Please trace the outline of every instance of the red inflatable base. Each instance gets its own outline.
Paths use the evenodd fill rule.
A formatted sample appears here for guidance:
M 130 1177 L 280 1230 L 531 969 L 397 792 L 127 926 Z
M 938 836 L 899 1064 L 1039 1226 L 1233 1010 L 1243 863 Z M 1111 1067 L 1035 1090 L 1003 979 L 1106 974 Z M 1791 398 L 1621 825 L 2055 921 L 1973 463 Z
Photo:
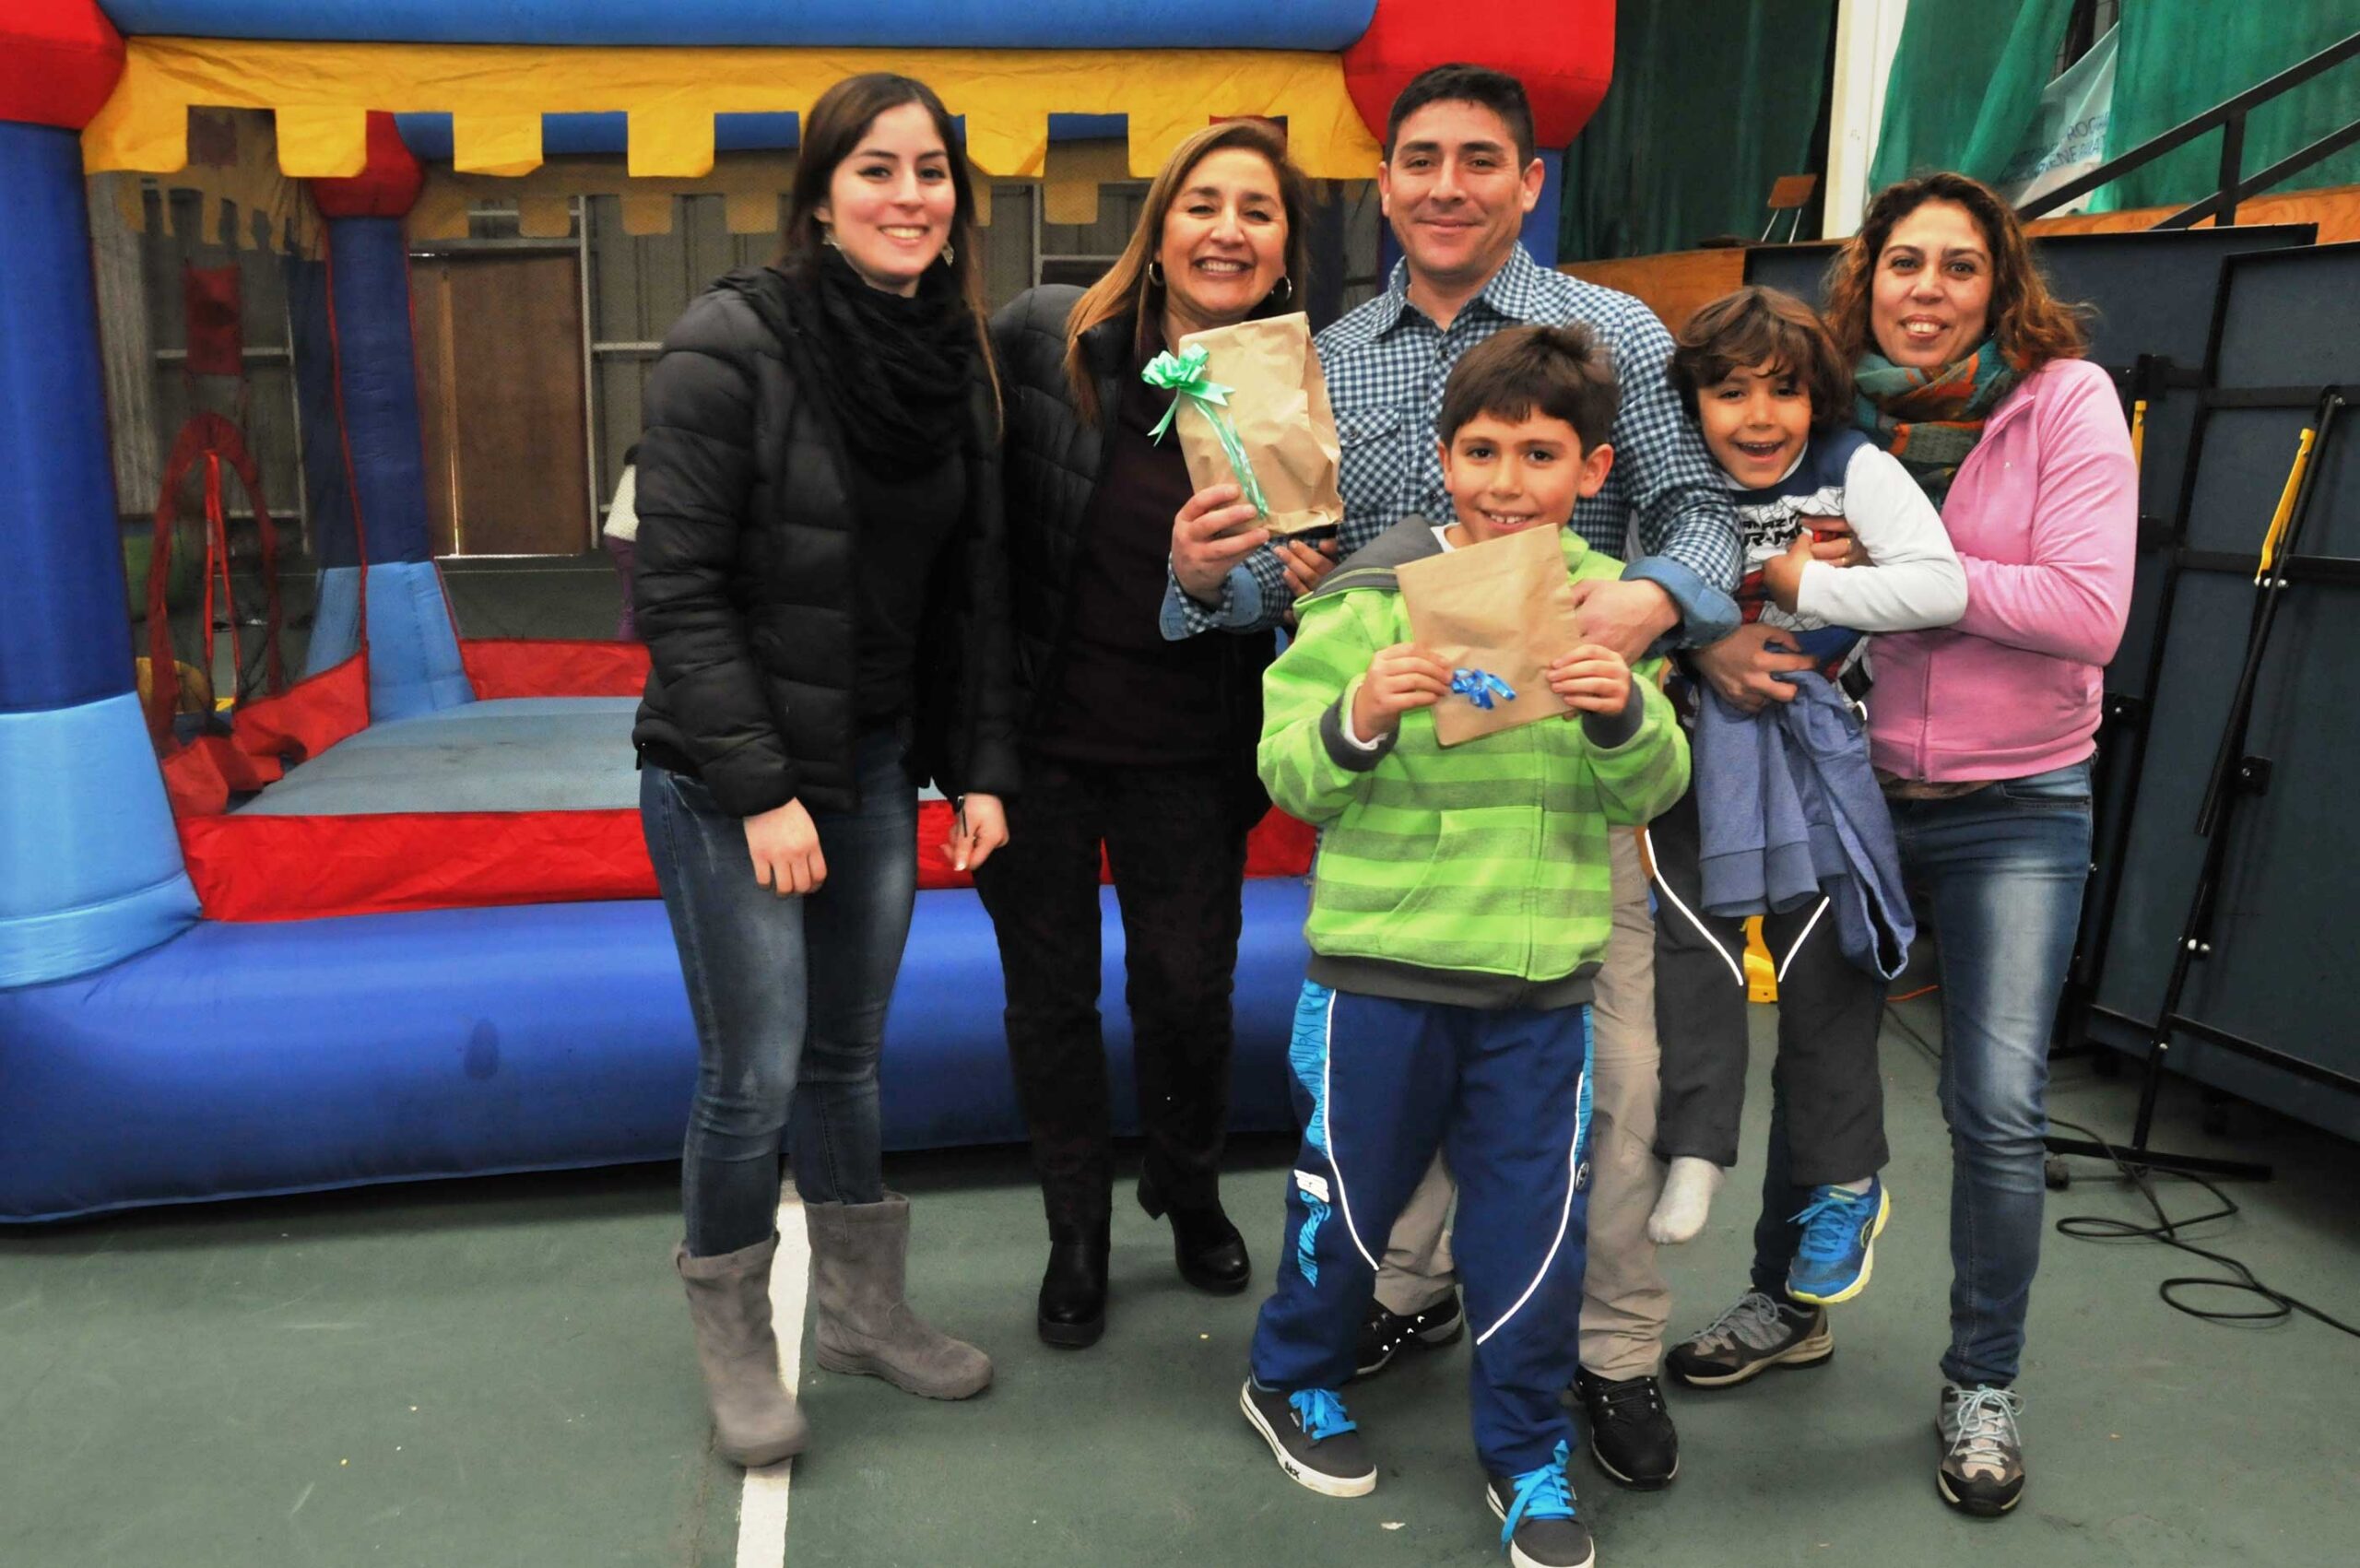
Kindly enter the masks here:
M 209 737 L 166 758 L 164 770 L 190 877 L 208 919 L 254 922 L 455 908 L 656 897 L 657 891 L 636 810 L 614 810 L 275 816 L 226 813 L 230 795 L 256 791 L 366 725 L 366 660 L 358 656 L 276 697 L 241 710 L 228 737 Z M 460 644 L 467 673 L 480 698 L 633 696 L 644 681 L 647 654 L 637 643 L 480 640 Z M 1248 877 L 1300 876 L 1309 868 L 1314 831 L 1274 808 L 1248 839 Z M 971 887 L 971 878 L 950 867 L 941 848 L 950 827 L 951 805 L 936 799 L 920 805 L 916 850 L 921 890 Z

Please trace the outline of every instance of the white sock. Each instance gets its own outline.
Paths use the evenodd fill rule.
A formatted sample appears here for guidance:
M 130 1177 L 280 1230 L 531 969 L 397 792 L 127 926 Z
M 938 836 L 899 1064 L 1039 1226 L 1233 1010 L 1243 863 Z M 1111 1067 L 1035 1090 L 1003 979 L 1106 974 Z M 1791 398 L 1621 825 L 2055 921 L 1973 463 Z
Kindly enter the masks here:
M 1701 1232 L 1708 1216 L 1711 1201 L 1726 1176 L 1721 1168 L 1705 1159 L 1678 1156 L 1671 1161 L 1663 1190 L 1647 1223 L 1648 1238 L 1658 1244 L 1675 1244 L 1688 1242 Z
M 1829 1184 L 1832 1187 L 1858 1195 L 1864 1195 L 1870 1189 L 1875 1178 L 1872 1176 L 1849 1182 Z

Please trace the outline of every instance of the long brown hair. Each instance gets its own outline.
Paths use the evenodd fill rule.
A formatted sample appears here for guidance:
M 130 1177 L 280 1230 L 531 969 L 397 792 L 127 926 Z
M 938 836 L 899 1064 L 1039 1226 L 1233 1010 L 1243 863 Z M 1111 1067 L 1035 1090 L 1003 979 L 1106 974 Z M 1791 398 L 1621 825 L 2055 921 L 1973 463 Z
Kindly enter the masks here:
M 1824 315 L 1838 347 L 1851 365 L 1876 348 L 1870 322 L 1871 288 L 1877 264 L 1897 223 L 1926 202 L 1940 199 L 1961 206 L 1975 218 L 1991 254 L 1993 273 L 1988 324 L 2004 356 L 2028 372 L 2055 359 L 2082 357 L 2086 350 L 2085 307 L 2058 300 L 2034 257 L 2024 229 L 2013 211 L 1988 184 L 1953 171 L 1937 171 L 1897 183 L 1878 193 L 1868 207 L 1860 230 L 1847 242 L 1831 266 L 1826 282 Z
M 1149 187 L 1139 220 L 1122 253 L 1106 274 L 1081 295 L 1068 319 L 1065 367 L 1076 405 L 1085 420 L 1095 423 L 1100 414 L 1094 381 L 1080 343 L 1085 332 L 1129 312 L 1136 318 L 1132 353 L 1139 356 L 1160 322 L 1164 287 L 1151 278 L 1149 268 L 1160 249 L 1166 216 L 1196 165 L 1212 152 L 1236 147 L 1262 155 L 1276 175 L 1288 227 L 1285 255 L 1289 291 L 1280 299 L 1266 299 L 1248 312 L 1253 318 L 1299 310 L 1308 281 L 1311 190 L 1307 180 L 1290 160 L 1280 135 L 1261 122 L 1243 120 L 1220 123 L 1193 134 L 1178 147 Z
M 955 204 L 947 250 L 950 280 L 973 319 L 980 360 L 991 383 L 996 407 L 1001 394 L 989 335 L 976 207 L 969 165 L 954 122 L 938 95 L 921 80 L 893 73 L 871 72 L 843 78 L 825 90 L 801 123 L 801 143 L 778 266 L 790 273 L 816 259 L 826 238 L 817 209 L 829 202 L 833 172 L 856 149 L 879 114 L 913 102 L 924 107 L 945 147 Z

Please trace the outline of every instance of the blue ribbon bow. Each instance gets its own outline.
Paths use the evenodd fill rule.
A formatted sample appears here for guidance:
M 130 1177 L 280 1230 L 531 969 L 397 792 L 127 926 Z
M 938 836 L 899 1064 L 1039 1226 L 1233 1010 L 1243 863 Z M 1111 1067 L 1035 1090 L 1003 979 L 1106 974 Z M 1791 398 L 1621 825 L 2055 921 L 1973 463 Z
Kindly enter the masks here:
M 1465 698 L 1480 710 L 1489 712 L 1494 709 L 1497 701 L 1513 701 L 1517 699 L 1516 690 L 1497 676 L 1481 669 L 1459 668 L 1454 670 L 1450 685 L 1452 694 Z

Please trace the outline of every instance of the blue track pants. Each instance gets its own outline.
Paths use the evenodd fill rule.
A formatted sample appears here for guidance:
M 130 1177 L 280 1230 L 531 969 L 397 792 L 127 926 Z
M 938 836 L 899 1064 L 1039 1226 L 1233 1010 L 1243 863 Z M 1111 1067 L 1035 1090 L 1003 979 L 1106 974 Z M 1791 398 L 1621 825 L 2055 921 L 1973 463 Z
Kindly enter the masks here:
M 1474 1347 L 1470 1399 L 1475 1446 L 1490 1475 L 1508 1478 L 1548 1463 L 1556 1443 L 1575 1441 L 1559 1397 L 1575 1373 L 1587 1222 L 1589 1008 L 1490 1010 L 1364 996 L 1306 983 L 1291 1046 L 1293 1099 L 1304 1134 L 1289 1193 L 1285 1237 L 1273 1292 L 1261 1310 L 1250 1356 L 1253 1373 L 1268 1388 L 1339 1388 L 1352 1373 L 1354 1347 L 1388 1232 L 1439 1147 L 1459 1184 L 1454 1244 Z

